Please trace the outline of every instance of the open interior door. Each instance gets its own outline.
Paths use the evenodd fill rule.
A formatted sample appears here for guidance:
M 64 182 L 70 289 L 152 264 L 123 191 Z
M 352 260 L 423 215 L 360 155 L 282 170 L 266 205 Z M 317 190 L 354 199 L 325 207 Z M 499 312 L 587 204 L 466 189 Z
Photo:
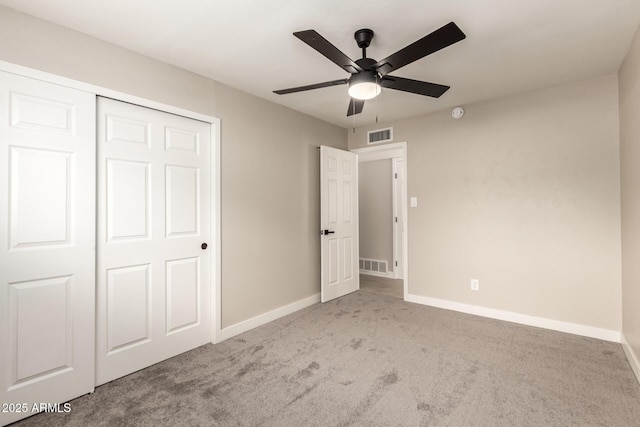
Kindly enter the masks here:
M 326 302 L 355 291 L 359 290 L 359 283 L 358 192 L 358 163 L 356 154 L 349 152 L 325 146 L 320 146 L 321 158 L 320 162 L 321 174 L 321 301 Z

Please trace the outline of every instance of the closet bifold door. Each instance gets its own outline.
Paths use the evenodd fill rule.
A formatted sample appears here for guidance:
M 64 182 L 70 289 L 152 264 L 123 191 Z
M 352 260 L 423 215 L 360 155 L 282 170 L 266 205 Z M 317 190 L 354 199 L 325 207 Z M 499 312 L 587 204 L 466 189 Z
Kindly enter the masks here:
M 73 409 L 63 402 L 94 390 L 95 343 L 95 95 L 77 90 L 0 71 L 0 401 L 3 405 L 0 415 L 0 424 L 4 425 L 44 410 L 63 412 Z
M 211 127 L 208 123 L 98 96 L 97 144 L 98 156 L 97 178 L 98 199 L 97 249 L 97 303 L 96 384 L 99 385 L 131 373 L 211 341 L 211 317 L 210 228 L 211 205 L 210 198 L 210 161 Z

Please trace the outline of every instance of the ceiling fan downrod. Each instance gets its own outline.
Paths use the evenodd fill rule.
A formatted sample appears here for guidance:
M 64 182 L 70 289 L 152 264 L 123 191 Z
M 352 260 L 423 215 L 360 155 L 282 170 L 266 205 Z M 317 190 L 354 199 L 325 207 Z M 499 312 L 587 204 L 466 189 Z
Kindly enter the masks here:
M 354 37 L 356 41 L 358 46 L 362 49 L 362 59 L 366 58 L 366 48 L 368 48 L 374 36 L 373 30 L 367 28 L 358 30 L 354 33 Z

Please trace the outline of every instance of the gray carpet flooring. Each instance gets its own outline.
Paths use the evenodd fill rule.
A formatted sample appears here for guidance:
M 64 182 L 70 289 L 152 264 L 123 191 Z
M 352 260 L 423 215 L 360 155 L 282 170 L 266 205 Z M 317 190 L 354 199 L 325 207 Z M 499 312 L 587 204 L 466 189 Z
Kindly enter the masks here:
M 325 304 L 318 304 L 216 345 L 206 345 L 100 387 L 92 394 L 73 400 L 71 414 L 38 414 L 16 425 L 125 426 L 453 426 L 640 426 L 640 389 L 621 348 L 618 344 L 417 305 L 369 292 L 357 292 Z

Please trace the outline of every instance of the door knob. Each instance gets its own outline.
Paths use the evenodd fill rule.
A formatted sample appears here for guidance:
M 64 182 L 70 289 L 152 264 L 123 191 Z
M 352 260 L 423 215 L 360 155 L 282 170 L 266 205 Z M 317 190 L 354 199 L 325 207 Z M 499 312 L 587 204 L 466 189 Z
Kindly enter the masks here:
M 201 245 L 201 249 L 204 250 L 206 250 L 208 246 L 207 243 L 202 243 Z
M 327 229 L 323 230 L 321 230 L 321 235 L 323 235 L 334 234 L 335 232 L 336 231 L 331 231 Z

